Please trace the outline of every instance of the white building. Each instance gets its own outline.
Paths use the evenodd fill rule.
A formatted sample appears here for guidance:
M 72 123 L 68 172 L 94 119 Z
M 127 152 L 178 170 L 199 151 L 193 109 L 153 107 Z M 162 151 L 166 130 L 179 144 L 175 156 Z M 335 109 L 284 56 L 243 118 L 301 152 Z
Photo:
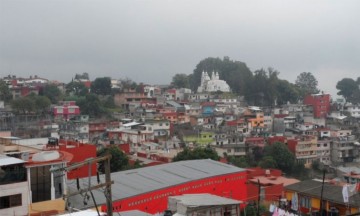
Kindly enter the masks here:
M 360 118 L 360 105 L 346 104 L 344 107 L 344 111 L 348 111 L 351 116 L 356 118 Z
M 29 185 L 27 180 L 28 178 L 26 170 L 24 166 L 25 161 L 16 158 L 10 157 L 4 155 L 0 155 L 0 215 L 28 215 L 29 195 Z
M 219 73 L 213 71 L 212 74 L 211 79 L 207 72 L 202 72 L 201 83 L 200 87 L 199 85 L 197 92 L 199 93 L 202 92 L 214 92 L 218 91 L 225 92 L 230 92 L 230 88 L 226 81 L 222 80 L 219 79 Z

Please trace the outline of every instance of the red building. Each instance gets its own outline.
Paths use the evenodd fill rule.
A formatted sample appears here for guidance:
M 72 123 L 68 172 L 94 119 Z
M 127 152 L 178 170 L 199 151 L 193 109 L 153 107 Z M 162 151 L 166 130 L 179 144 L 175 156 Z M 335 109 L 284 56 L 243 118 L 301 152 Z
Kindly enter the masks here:
M 96 146 L 94 145 L 81 143 L 73 141 L 61 140 L 60 141 L 59 146 L 59 150 L 65 152 L 69 153 L 73 156 L 71 160 L 72 161 L 69 161 L 67 165 L 71 165 L 78 162 L 82 162 L 87 159 L 90 158 L 94 158 L 97 156 L 96 153 Z M 85 177 L 89 176 L 89 165 L 87 165 L 68 172 L 67 175 L 68 179 L 84 178 Z M 96 176 L 97 169 L 96 164 L 92 164 L 91 169 L 91 174 L 92 176 Z
M 282 171 L 275 169 L 264 169 L 258 167 L 254 168 L 248 169 L 249 176 L 248 174 L 249 181 L 248 194 L 249 198 L 257 198 L 258 192 L 259 182 L 261 189 L 262 193 L 262 197 L 267 201 L 278 201 L 282 198 L 284 198 L 284 191 L 285 193 L 284 187 L 299 182 L 299 180 L 282 176 Z
M 307 95 L 304 99 L 304 104 L 309 105 L 311 105 L 313 108 L 314 117 L 317 118 L 321 118 L 326 117 L 330 110 L 330 95 L 328 94 L 315 94 L 311 95 Z
M 76 105 L 75 101 L 64 101 L 59 104 L 61 105 L 54 106 L 52 107 L 52 111 L 55 118 L 69 119 L 75 116 L 80 115 L 80 110 L 79 106 Z
M 264 148 L 265 145 L 265 141 L 263 137 L 246 137 L 245 142 L 249 147 L 257 147 Z
M 183 161 L 136 169 L 113 173 L 111 177 L 115 182 L 112 186 L 112 192 L 113 210 L 116 212 L 131 210 L 139 210 L 153 214 L 164 211 L 167 207 L 168 200 L 168 196 L 199 193 L 208 193 L 238 200 L 247 201 L 248 195 L 247 187 L 246 183 L 247 179 L 247 171 L 237 167 L 206 159 L 204 160 L 195 160 Z M 76 208 L 93 207 L 92 199 L 88 200 L 88 205 L 84 207 L 84 198 L 80 195 L 69 198 L 69 202 Z M 106 200 L 103 189 L 93 191 L 97 205 L 101 206 L 101 211 L 106 211 Z M 89 181 L 86 177 L 80 180 L 84 185 Z M 77 190 L 75 186 L 69 184 L 69 190 Z M 94 184 L 98 183 L 95 177 L 91 179 Z M 101 175 L 101 182 L 104 182 L 104 177 Z
M 287 143 L 287 138 L 284 136 L 274 136 L 272 137 L 268 137 L 267 139 L 267 143 L 270 145 L 274 144 L 276 142 Z

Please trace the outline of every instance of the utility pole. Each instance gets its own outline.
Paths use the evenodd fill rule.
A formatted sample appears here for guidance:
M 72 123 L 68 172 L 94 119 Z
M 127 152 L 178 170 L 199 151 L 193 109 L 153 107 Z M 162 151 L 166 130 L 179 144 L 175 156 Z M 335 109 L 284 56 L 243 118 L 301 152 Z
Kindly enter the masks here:
M 258 192 L 258 196 L 257 211 L 257 216 L 260 216 L 260 202 L 261 188 L 260 180 L 258 179 L 257 178 Z
M 94 163 L 100 162 L 101 161 L 105 161 L 105 183 L 98 184 L 87 188 L 83 189 L 79 189 L 78 191 L 62 196 L 65 198 L 63 199 L 68 199 L 69 197 L 88 192 L 103 187 L 105 187 L 105 193 L 107 209 L 107 216 L 112 216 L 112 210 L 113 212 L 112 205 L 112 201 L 111 184 L 115 183 L 112 180 L 111 182 L 110 163 L 111 155 L 109 154 L 104 156 L 95 158 L 89 158 L 82 162 L 76 163 L 72 165 L 65 167 L 56 169 L 52 169 L 49 171 L 53 172 L 60 171 L 65 171 L 67 172 L 80 167 L 88 165 L 90 166 Z M 96 205 L 95 201 L 94 199 L 94 204 Z M 89 181 L 90 179 L 91 175 L 90 177 L 89 175 Z
M 320 216 L 323 216 L 323 192 L 324 188 L 325 176 L 325 169 L 323 169 L 323 173 L 322 184 L 321 190 L 320 201 Z

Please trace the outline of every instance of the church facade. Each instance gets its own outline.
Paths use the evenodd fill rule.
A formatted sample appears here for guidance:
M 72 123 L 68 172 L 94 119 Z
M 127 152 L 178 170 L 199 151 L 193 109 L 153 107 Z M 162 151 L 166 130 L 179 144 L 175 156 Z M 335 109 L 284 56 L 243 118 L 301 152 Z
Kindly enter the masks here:
M 219 73 L 213 71 L 211 77 L 209 76 L 207 72 L 203 71 L 202 74 L 201 79 L 201 83 L 197 90 L 198 93 L 207 92 L 214 92 L 218 91 L 225 92 L 230 92 L 230 88 L 228 84 L 224 80 L 220 80 L 219 75 Z

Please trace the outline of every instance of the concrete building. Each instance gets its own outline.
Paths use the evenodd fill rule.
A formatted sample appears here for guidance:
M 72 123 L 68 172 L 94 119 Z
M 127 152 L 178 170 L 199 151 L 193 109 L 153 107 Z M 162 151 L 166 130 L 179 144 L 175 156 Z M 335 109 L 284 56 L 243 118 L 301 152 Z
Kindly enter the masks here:
M 168 203 L 168 209 L 173 213 L 178 216 L 195 215 L 201 215 L 222 216 L 226 215 L 233 216 L 240 216 L 240 204 L 243 203 L 242 201 L 226 198 L 210 194 L 204 193 L 202 194 L 186 194 L 178 196 L 170 196 Z
M 29 191 L 28 176 L 24 165 L 26 161 L 16 158 L 11 157 L 4 155 L 0 155 L 0 215 L 28 215 L 29 195 Z

